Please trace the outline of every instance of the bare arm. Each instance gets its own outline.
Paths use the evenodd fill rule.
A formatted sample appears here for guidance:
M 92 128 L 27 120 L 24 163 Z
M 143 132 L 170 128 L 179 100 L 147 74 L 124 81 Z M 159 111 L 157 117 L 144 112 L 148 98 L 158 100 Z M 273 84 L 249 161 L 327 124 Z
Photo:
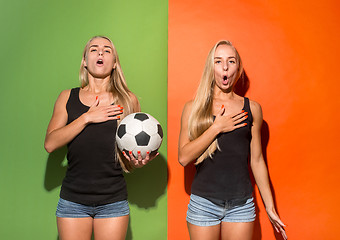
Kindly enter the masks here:
M 67 125 L 67 119 L 68 117 L 66 109 L 66 104 L 68 100 L 70 94 L 70 90 L 64 90 L 59 96 L 55 104 L 53 114 L 47 129 L 44 146 L 47 152 L 52 152 L 57 149 L 67 144 L 79 134 L 88 124 L 98 122 L 104 122 L 109 120 L 113 120 L 119 118 L 118 114 L 121 114 L 121 108 L 116 105 L 104 106 L 98 106 L 99 102 L 97 98 L 88 111 L 72 122 Z
M 193 102 L 189 101 L 184 107 L 181 120 L 181 128 L 179 137 L 178 152 L 178 160 L 181 165 L 185 166 L 199 157 L 210 145 L 215 139 L 219 133 L 232 131 L 237 128 L 245 126 L 244 124 L 238 124 L 246 118 L 246 113 L 238 113 L 232 116 L 228 115 L 224 115 L 225 110 L 223 105 L 216 116 L 214 123 L 200 136 L 194 140 L 190 141 L 189 137 L 188 124 L 189 117 L 191 113 L 191 109 Z
M 253 121 L 251 146 L 251 168 L 254 175 L 255 180 L 258 187 L 266 209 L 269 218 L 277 232 L 281 232 L 284 239 L 287 239 L 287 236 L 283 227 L 286 227 L 280 219 L 276 212 L 272 195 L 269 182 L 268 170 L 263 157 L 261 143 L 261 127 L 263 119 L 262 114 L 261 106 L 255 102 L 251 102 L 251 109 L 253 116 Z

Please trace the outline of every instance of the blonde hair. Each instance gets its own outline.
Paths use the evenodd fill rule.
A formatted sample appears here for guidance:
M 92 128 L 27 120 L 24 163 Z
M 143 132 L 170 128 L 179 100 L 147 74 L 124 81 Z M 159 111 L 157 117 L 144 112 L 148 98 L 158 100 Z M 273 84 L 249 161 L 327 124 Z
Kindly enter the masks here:
M 191 113 L 189 117 L 188 126 L 189 138 L 191 141 L 197 138 L 213 124 L 213 117 L 212 112 L 214 92 L 215 81 L 214 74 L 214 55 L 217 47 L 221 45 L 226 45 L 232 47 L 235 52 L 238 66 L 238 72 L 236 77 L 236 81 L 242 76 L 243 72 L 243 67 L 241 59 L 236 49 L 229 40 L 222 40 L 217 42 L 210 51 L 207 57 L 202 77 L 194 100 L 192 106 Z M 208 157 L 212 157 L 213 153 L 219 148 L 218 143 L 216 138 L 205 151 L 200 156 L 197 160 L 195 164 L 198 164 Z
M 133 94 L 128 88 L 126 82 L 120 63 L 117 51 L 112 41 L 108 37 L 104 36 L 93 36 L 87 43 L 84 49 L 81 63 L 80 68 L 79 77 L 82 89 L 89 84 L 88 75 L 88 71 L 85 65 L 87 58 L 88 51 L 90 47 L 91 41 L 97 38 L 102 38 L 107 40 L 112 44 L 113 54 L 114 60 L 116 64 L 114 68 L 111 73 L 109 85 L 107 90 L 112 93 L 114 103 L 123 106 L 124 110 L 123 113 L 118 121 L 118 125 L 122 119 L 126 116 L 136 111 L 133 107 L 133 103 L 130 95 Z M 126 172 L 130 172 L 133 168 L 131 164 L 127 160 L 118 149 L 116 145 L 115 157 L 119 162 L 122 168 Z

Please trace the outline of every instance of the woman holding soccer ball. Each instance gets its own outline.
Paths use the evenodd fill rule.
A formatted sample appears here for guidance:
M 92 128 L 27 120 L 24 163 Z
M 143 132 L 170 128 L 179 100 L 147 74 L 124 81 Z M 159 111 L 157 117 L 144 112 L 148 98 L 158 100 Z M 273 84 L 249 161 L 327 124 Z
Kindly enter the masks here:
M 129 220 L 129 210 L 126 185 L 123 174 L 123 170 L 127 172 L 134 167 L 142 167 L 150 161 L 151 157 L 147 154 L 144 160 L 139 153 L 137 159 L 131 154 L 122 156 L 120 152 L 115 149 L 115 135 L 118 122 L 126 116 L 131 113 L 140 111 L 140 105 L 135 95 L 128 89 L 115 47 L 109 37 L 97 36 L 89 40 L 84 49 L 80 70 L 81 87 L 62 91 L 55 104 L 53 114 L 48 127 L 45 140 L 45 150 L 50 153 L 64 145 L 68 145 L 68 169 L 62 184 L 56 215 L 59 235 L 60 239 L 91 239 L 92 231 L 96 239 L 125 239 Z
M 276 212 L 270 186 L 267 168 L 262 154 L 261 141 L 261 133 L 262 115 L 261 106 L 256 102 L 237 95 L 234 91 L 235 84 L 243 74 L 243 69 L 241 59 L 235 47 L 228 41 L 219 41 L 211 50 L 207 58 L 203 74 L 195 99 L 186 104 L 182 113 L 181 128 L 179 140 L 179 163 L 184 166 L 196 160 L 196 173 L 192 186 L 190 200 L 187 213 L 187 223 L 191 240 L 204 240 L 233 239 L 252 240 L 255 216 L 255 209 L 252 195 L 253 189 L 249 174 L 248 159 L 250 155 L 250 165 L 269 217 L 276 231 L 281 232 L 283 238 L 287 239 L 283 224 Z

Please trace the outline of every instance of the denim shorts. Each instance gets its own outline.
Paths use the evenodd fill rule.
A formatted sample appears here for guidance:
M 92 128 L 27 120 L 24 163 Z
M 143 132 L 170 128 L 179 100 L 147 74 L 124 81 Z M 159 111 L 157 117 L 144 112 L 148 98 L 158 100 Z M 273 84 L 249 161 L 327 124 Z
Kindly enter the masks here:
M 122 216 L 129 215 L 129 206 L 127 200 L 125 200 L 113 203 L 103 205 L 93 206 L 89 206 L 80 204 L 65 200 L 60 198 L 58 202 L 56 213 L 56 217 L 69 218 L 84 218 L 88 217 L 97 218 L 107 218 L 118 217 Z
M 211 226 L 220 224 L 222 222 L 250 222 L 254 221 L 256 217 L 255 208 L 254 202 L 252 197 L 246 200 L 247 201 L 243 204 L 235 206 L 231 206 L 227 201 L 220 200 L 216 200 L 212 201 L 202 197 L 192 194 L 191 194 L 189 203 L 188 208 L 186 221 L 194 225 L 201 226 Z

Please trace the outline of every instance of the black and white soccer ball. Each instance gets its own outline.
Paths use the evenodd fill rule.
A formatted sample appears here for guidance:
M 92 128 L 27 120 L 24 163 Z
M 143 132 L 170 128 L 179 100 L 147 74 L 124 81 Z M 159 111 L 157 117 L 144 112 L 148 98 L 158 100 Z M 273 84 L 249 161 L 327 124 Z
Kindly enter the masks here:
M 123 119 L 120 123 L 117 130 L 116 135 L 116 140 L 118 148 L 123 152 L 124 151 L 128 156 L 131 150 L 135 158 L 139 157 L 138 156 L 138 151 L 140 151 L 143 158 L 145 158 L 147 151 L 151 156 L 157 153 L 157 151 L 161 145 L 163 137 L 163 133 L 162 128 L 158 121 L 153 117 L 149 114 L 141 112 L 130 114 Z

